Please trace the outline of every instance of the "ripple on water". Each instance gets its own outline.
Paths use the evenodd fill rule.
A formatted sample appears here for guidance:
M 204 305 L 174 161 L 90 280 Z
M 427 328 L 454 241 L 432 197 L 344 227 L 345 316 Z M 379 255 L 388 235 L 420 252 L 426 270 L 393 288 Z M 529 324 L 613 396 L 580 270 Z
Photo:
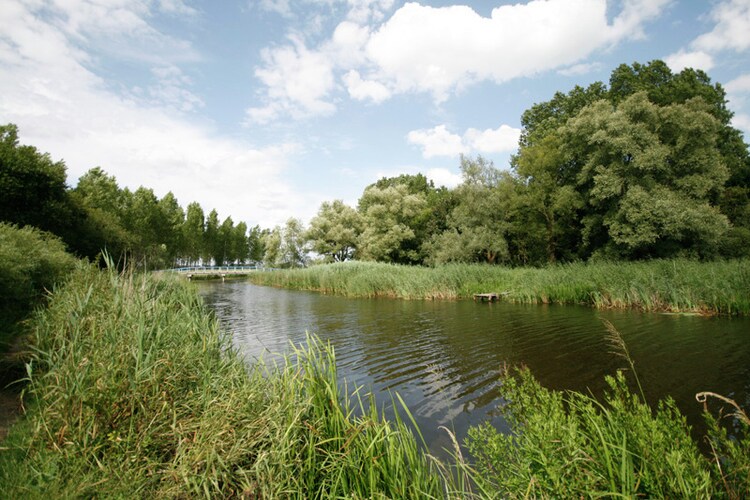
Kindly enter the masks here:
M 371 390 L 380 406 L 389 407 L 392 391 L 397 391 L 412 411 L 433 451 L 447 442 L 438 425 L 449 425 L 462 440 L 468 427 L 489 418 L 500 430 L 506 427 L 496 408 L 501 403 L 499 378 L 505 365 L 527 365 L 542 384 L 550 388 L 602 392 L 603 376 L 627 365 L 614 350 L 602 319 L 612 322 L 619 330 L 635 362 L 636 369 L 650 399 L 672 396 L 691 420 L 697 420 L 700 409 L 693 399 L 695 392 L 708 390 L 734 397 L 748 405 L 750 400 L 750 320 L 743 318 L 709 318 L 595 310 L 579 307 L 509 305 L 504 303 L 482 304 L 469 301 L 433 301 L 359 300 L 253 286 L 243 282 L 201 283 L 198 288 L 225 328 L 232 333 L 233 344 L 251 362 L 261 356 L 276 360 L 294 344 L 304 343 L 307 331 L 334 345 L 340 375 L 351 384 L 362 384 Z

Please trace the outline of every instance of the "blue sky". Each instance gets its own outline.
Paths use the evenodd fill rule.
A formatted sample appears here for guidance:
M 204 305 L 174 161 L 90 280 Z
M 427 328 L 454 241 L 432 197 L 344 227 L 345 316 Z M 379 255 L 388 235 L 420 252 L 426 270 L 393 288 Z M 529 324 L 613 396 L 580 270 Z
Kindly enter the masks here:
M 183 206 L 194 200 L 235 220 L 270 227 L 294 216 L 308 222 L 322 202 L 340 198 L 353 206 L 365 187 L 382 176 L 421 172 L 449 188 L 459 182 L 459 154 L 482 154 L 504 169 L 516 147 L 522 112 L 534 103 L 547 100 L 556 92 L 607 78 L 618 64 L 664 59 L 676 72 L 686 66 L 703 69 L 728 91 L 735 126 L 750 135 L 750 0 L 673 1 L 651 0 L 421 1 L 369 0 L 0 0 L 0 123 L 17 123 L 22 141 L 65 161 L 71 186 L 90 167 L 99 166 L 116 177 L 122 187 L 151 186 L 160 197 L 171 190 Z

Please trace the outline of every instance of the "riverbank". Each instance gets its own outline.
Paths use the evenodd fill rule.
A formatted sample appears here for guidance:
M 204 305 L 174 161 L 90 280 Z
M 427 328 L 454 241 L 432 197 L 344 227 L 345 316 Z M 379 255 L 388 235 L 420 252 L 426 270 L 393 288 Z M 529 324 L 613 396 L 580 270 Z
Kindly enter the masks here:
M 500 293 L 502 300 L 518 303 L 584 304 L 599 308 L 632 308 L 647 311 L 737 315 L 750 315 L 750 261 L 744 260 L 705 262 L 686 260 L 656 260 L 644 262 L 613 262 L 561 264 L 544 268 L 513 268 L 472 264 L 453 264 L 429 268 L 366 262 L 349 262 L 278 271 L 253 273 L 248 279 L 256 284 L 303 290 L 308 290 L 351 297 L 384 297 L 425 300 L 446 299 L 467 299 L 478 293 Z
M 25 416 L 11 431 L 0 454 L 0 480 L 4 494 L 11 498 L 112 496 L 117 497 L 204 497 L 293 498 L 351 497 L 426 498 L 443 496 L 445 483 L 430 460 L 419 451 L 418 441 L 404 423 L 383 421 L 376 409 L 340 394 L 332 350 L 313 341 L 308 348 L 295 351 L 283 367 L 248 366 L 229 349 L 214 317 L 205 310 L 191 285 L 170 277 L 126 276 L 84 267 L 53 293 L 47 308 L 32 319 L 32 340 L 36 352 L 29 366 Z M 361 417 L 353 416 L 361 403 Z
M 450 466 L 427 456 L 408 410 L 394 397 L 402 416 L 387 422 L 363 393 L 338 381 L 333 349 L 310 338 L 306 347 L 294 349 L 282 365 L 249 367 L 236 355 L 189 283 L 168 277 L 128 275 L 81 266 L 50 298 L 47 308 L 36 313 L 30 322 L 34 353 L 29 363 L 25 405 L 27 410 L 0 447 L 0 483 L 7 498 L 70 497 L 425 498 L 495 498 L 556 495 L 565 490 L 573 496 L 651 496 L 674 497 L 743 496 L 750 487 L 750 441 L 745 420 L 738 423 L 743 432 L 736 441 L 718 433 L 711 442 L 722 468 L 700 454 L 681 415 L 669 401 L 654 412 L 626 388 L 622 376 L 611 381 L 612 393 L 601 403 L 584 394 L 548 391 L 524 371 L 503 381 L 507 400 L 501 409 L 511 428 L 510 435 L 501 435 L 487 424 L 472 429 L 467 445 L 477 459 L 476 469 L 457 455 Z

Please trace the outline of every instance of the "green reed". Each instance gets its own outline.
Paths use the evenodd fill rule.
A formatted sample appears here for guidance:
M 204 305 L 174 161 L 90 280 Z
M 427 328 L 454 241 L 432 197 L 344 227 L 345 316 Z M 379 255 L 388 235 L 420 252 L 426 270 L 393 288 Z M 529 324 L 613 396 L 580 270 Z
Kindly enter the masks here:
M 686 312 L 707 314 L 750 315 L 750 260 L 703 262 L 680 259 L 637 262 L 602 262 L 561 264 L 542 268 L 511 268 L 473 264 L 453 264 L 429 268 L 366 262 L 351 262 L 316 266 L 308 268 L 254 273 L 250 278 L 253 283 L 296 289 L 312 290 L 351 297 L 389 297 L 407 299 L 454 299 L 471 298 L 474 293 L 499 292 L 504 300 L 520 303 L 584 304 L 600 308 L 634 308 L 649 311 Z
M 4 495 L 17 498 L 50 495 L 58 497 L 185 497 L 318 498 L 341 497 L 370 498 L 444 498 L 451 483 L 424 454 L 410 428 L 399 418 L 387 422 L 368 398 L 345 392 L 338 385 L 333 348 L 311 339 L 305 348 L 297 348 L 282 365 L 248 367 L 232 350 L 190 286 L 172 279 L 117 274 L 84 268 L 52 296 L 48 309 L 34 318 L 34 358 L 28 365 L 27 414 L 5 443 L 0 458 L 0 478 Z
M 32 322 L 34 355 L 27 365 L 26 414 L 0 445 L 0 498 L 74 497 L 157 498 L 168 497 L 323 498 L 388 498 L 625 497 L 746 497 L 750 492 L 750 422 L 735 404 L 740 432 L 729 435 L 721 417 L 708 417 L 711 455 L 701 455 L 684 419 L 670 399 L 651 409 L 640 394 L 629 391 L 623 375 L 609 378 L 610 393 L 601 401 L 580 393 L 551 391 L 541 387 L 525 369 L 503 379 L 504 413 L 512 432 L 503 436 L 487 423 L 470 429 L 467 446 L 473 456 L 466 460 L 455 443 L 453 462 L 445 464 L 429 456 L 412 415 L 397 395 L 394 400 L 395 418 L 386 420 L 370 396 L 338 379 L 333 348 L 311 337 L 305 346 L 294 347 L 282 363 L 248 367 L 236 353 L 190 285 L 172 277 L 119 274 L 83 266 L 51 295 L 47 309 L 37 312 Z M 470 275 L 478 282 L 488 279 L 488 268 L 480 266 L 447 266 L 439 278 L 461 290 Z M 494 279 L 534 279 L 536 270 L 497 270 Z M 393 286 L 414 270 L 393 266 L 393 274 L 378 277 Z M 629 358 L 618 333 L 610 327 L 611 341 Z M 430 280 L 417 283 L 424 294 L 433 289 Z M 330 272 L 349 273 L 345 266 L 333 266 Z M 561 268 L 575 275 L 575 265 Z

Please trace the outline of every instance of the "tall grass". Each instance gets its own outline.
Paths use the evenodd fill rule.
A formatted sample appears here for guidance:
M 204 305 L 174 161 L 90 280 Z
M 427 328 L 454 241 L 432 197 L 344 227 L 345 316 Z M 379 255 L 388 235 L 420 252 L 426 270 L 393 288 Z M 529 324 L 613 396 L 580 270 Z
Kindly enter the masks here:
M 280 365 L 247 367 L 232 349 L 190 285 L 169 277 L 122 275 L 81 266 L 64 286 L 54 291 L 46 311 L 37 311 L 33 321 L 35 355 L 27 367 L 27 414 L 0 447 L 0 496 L 11 498 L 127 497 L 362 498 L 467 498 L 619 496 L 691 497 L 722 496 L 740 498 L 750 495 L 750 433 L 746 414 L 733 436 L 715 418 L 710 422 L 713 457 L 702 456 L 674 402 L 665 401 L 654 411 L 627 388 L 622 374 L 610 379 L 611 393 L 601 403 L 586 395 L 545 390 L 525 370 L 503 380 L 504 412 L 513 432 L 503 436 L 487 424 L 471 429 L 468 444 L 476 462 L 466 462 L 456 446 L 454 463 L 446 465 L 426 455 L 414 419 L 398 397 L 396 419 L 387 422 L 370 398 L 338 381 L 333 348 L 311 339 L 305 347 L 296 347 Z
M 685 420 L 671 399 L 661 400 L 655 410 L 647 405 L 631 358 L 619 332 L 607 322 L 610 341 L 628 363 L 639 389 L 637 393 L 630 391 L 623 372 L 607 378 L 609 391 L 601 401 L 583 393 L 553 391 L 543 388 L 526 368 L 518 369 L 503 378 L 503 394 L 506 401 L 501 410 L 512 430 L 510 434 L 500 434 L 488 424 L 471 427 L 466 444 L 476 458 L 476 472 L 472 476 L 483 491 L 492 491 L 494 497 L 555 497 L 690 498 L 747 498 L 750 494 L 750 418 L 733 400 L 710 392 L 695 395 L 699 402 L 703 402 L 708 429 L 707 439 L 712 451 L 710 456 L 702 456 Z M 709 397 L 726 405 L 718 413 L 730 408 L 730 426 L 735 434 L 730 436 L 725 425 L 707 407 Z
M 364 498 L 444 498 L 449 482 L 420 450 L 417 439 L 402 420 L 385 421 L 372 403 L 339 391 L 333 349 L 314 341 L 305 349 L 297 349 L 284 365 L 249 368 L 229 349 L 214 319 L 204 310 L 193 289 L 172 279 L 121 275 L 87 268 L 79 270 L 67 285 L 53 294 L 48 310 L 35 316 L 35 356 L 28 368 L 28 415 L 5 442 L 0 461 L 0 482 L 5 497 L 20 498 L 48 496 L 67 498 L 100 496 L 133 497 Z
M 453 264 L 430 268 L 403 266 L 366 262 L 351 262 L 317 266 L 309 268 L 255 273 L 249 278 L 253 283 L 296 289 L 312 290 L 351 297 L 388 297 L 408 299 L 453 299 L 470 298 L 474 293 L 500 292 L 504 300 L 520 303 L 586 304 L 599 308 L 634 308 L 650 311 L 691 312 L 706 314 L 750 315 L 750 260 L 706 262 L 675 259 L 640 262 L 610 262 L 562 264 L 543 268 L 511 268 L 472 264 Z

